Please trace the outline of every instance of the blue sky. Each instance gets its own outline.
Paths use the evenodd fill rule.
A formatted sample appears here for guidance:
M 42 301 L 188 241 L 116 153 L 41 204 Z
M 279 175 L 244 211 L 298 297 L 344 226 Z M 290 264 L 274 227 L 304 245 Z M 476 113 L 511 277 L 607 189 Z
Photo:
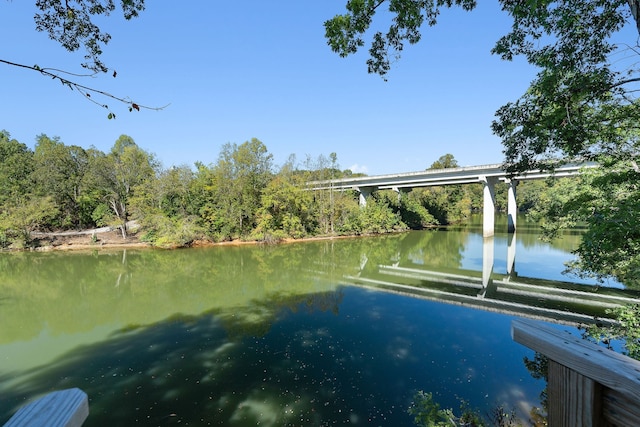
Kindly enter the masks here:
M 443 11 L 438 26 L 424 29 L 421 43 L 406 47 L 401 59 L 394 66 L 386 81 L 366 72 L 367 50 L 345 59 L 331 52 L 324 38 L 323 21 L 343 11 L 346 0 L 265 2 L 256 0 L 225 2 L 211 0 L 182 2 L 150 1 L 140 17 L 128 22 L 116 14 L 104 21 L 104 28 L 113 35 L 102 58 L 118 74 L 116 79 L 106 74 L 81 82 L 150 106 L 170 105 L 162 111 L 128 112 L 125 106 L 106 100 L 118 118 L 108 121 L 106 111 L 86 101 L 78 94 L 39 74 L 1 64 L 2 98 L 0 105 L 0 128 L 8 131 L 12 137 L 32 147 L 38 134 L 57 136 L 67 145 L 93 146 L 107 152 L 121 133 L 131 136 L 143 149 L 155 153 L 164 166 L 216 162 L 223 143 L 240 143 L 255 137 L 264 142 L 278 167 L 293 153 L 301 163 L 306 157 L 337 152 L 340 167 L 372 175 L 423 170 L 444 153 L 452 153 L 462 166 L 502 162 L 502 147 L 489 128 L 496 110 L 506 102 L 515 100 L 523 93 L 536 72 L 523 61 L 505 62 L 489 53 L 496 40 L 510 29 L 510 18 L 500 10 L 497 2 L 482 2 L 472 14 L 455 9 Z M 0 2 L 3 21 L 0 38 L 4 41 L 0 59 L 79 72 L 83 53 L 71 54 L 34 29 L 34 0 Z

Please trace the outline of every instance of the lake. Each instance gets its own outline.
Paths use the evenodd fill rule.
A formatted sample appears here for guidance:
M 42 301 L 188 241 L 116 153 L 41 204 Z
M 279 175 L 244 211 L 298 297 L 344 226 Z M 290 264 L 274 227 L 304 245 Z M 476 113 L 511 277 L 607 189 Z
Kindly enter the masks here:
M 574 281 L 560 274 L 580 236 L 568 234 L 554 244 L 539 242 L 536 228 L 520 220 L 516 238 L 499 233 L 492 239 L 483 239 L 480 225 L 435 231 L 415 231 L 396 235 L 316 241 L 270 246 L 225 246 L 176 250 L 136 250 L 0 254 L 0 423 L 4 423 L 27 400 L 50 391 L 78 386 L 90 395 L 90 414 L 85 426 L 143 425 L 236 426 L 356 425 L 413 426 L 408 410 L 416 391 L 431 392 L 443 407 L 459 408 L 461 399 L 484 413 L 497 405 L 515 409 L 526 419 L 530 407 L 540 405 L 539 396 L 546 383 L 533 379 L 522 361 L 534 353 L 510 340 L 510 321 L 522 315 L 544 320 L 573 331 L 575 322 L 604 312 L 605 306 L 574 295 L 638 296 L 613 282 L 597 288 L 587 281 Z

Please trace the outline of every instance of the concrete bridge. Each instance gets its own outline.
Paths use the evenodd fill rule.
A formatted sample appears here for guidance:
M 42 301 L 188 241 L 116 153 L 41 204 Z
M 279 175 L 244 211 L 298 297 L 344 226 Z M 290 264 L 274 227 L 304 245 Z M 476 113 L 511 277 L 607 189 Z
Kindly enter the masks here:
M 508 199 L 507 208 L 509 233 L 515 231 L 516 225 L 516 215 L 518 210 L 516 200 L 516 184 L 522 180 L 544 179 L 551 176 L 564 177 L 578 174 L 582 168 L 595 167 L 595 163 L 561 165 L 552 171 L 533 170 L 513 175 L 507 173 L 502 164 L 495 164 L 475 166 L 428 170 L 417 172 L 361 177 L 354 177 L 310 182 L 306 183 L 311 190 L 354 190 L 359 192 L 360 206 L 366 206 L 367 197 L 375 190 L 390 189 L 399 193 L 404 189 L 410 189 L 420 187 L 483 183 L 483 236 L 488 237 L 494 235 L 495 217 L 495 184 L 500 181 L 508 184 Z

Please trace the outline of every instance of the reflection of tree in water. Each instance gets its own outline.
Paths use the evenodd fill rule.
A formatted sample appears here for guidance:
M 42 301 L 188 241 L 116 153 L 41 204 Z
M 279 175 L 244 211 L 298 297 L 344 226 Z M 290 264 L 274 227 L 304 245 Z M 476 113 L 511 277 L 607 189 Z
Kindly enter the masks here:
M 396 393 L 398 401 L 388 402 L 389 390 L 383 390 L 377 379 L 388 380 L 372 360 L 370 351 L 362 348 L 359 335 L 351 332 L 340 333 L 322 320 L 323 316 L 335 317 L 342 295 L 336 292 L 289 299 L 280 304 L 266 302 L 248 310 L 223 311 L 198 317 L 176 316 L 150 326 L 129 328 L 116 333 L 108 341 L 78 349 L 47 366 L 37 368 L 4 394 L 0 419 L 7 419 L 24 400 L 54 389 L 79 387 L 88 393 L 90 400 L 90 416 L 85 425 L 224 425 L 321 425 L 331 420 L 341 423 L 370 422 L 386 424 L 385 419 L 395 407 L 395 420 L 408 421 L 402 393 Z M 315 312 L 320 319 L 292 314 L 290 309 Z
M 271 270 L 265 269 L 261 270 L 267 279 L 269 274 L 284 275 L 288 274 L 286 270 L 293 266 L 313 274 L 320 273 L 323 278 L 340 282 L 344 275 L 353 275 L 363 268 L 376 267 L 380 264 L 387 264 L 397 259 L 400 252 L 403 240 L 407 237 L 407 233 L 400 233 L 391 235 L 334 239 L 271 247 L 253 255 L 260 260 L 261 265 L 268 266 Z
M 556 238 L 547 241 L 542 239 L 539 225 L 536 223 L 535 225 L 528 227 L 522 226 L 518 223 L 517 234 L 519 243 L 525 248 L 538 248 L 551 247 L 560 251 L 571 252 L 575 250 L 578 246 L 585 231 L 580 229 L 565 230 Z
M 0 343 L 10 342 L 16 339 L 23 340 L 38 336 L 46 328 L 56 333 L 87 331 L 94 327 L 94 323 L 84 322 L 88 310 L 92 314 L 88 317 L 98 317 L 113 318 L 114 312 L 103 311 L 106 308 L 111 309 L 109 302 L 119 298 L 125 287 L 129 286 L 127 265 L 122 264 L 122 252 L 105 252 L 99 254 L 38 253 L 10 254 L 3 258 L 7 268 L 0 270 L 0 293 L 6 296 L 10 301 L 3 313 L 3 327 L 0 331 Z M 87 307 L 87 299 L 101 302 L 91 307 Z
M 548 382 L 548 367 L 549 359 L 540 353 L 536 352 L 533 359 L 526 357 L 523 360 L 525 366 L 533 378 L 540 380 L 540 379 L 544 380 L 545 384 Z M 540 394 L 541 407 L 533 407 L 530 412 L 530 418 L 535 426 L 547 426 L 548 397 L 546 384 L 545 387 Z
M 528 219 L 527 215 L 520 213 L 517 218 L 517 233 L 518 243 L 525 248 L 538 248 L 551 247 L 563 251 L 570 252 L 575 250 L 580 242 L 585 230 L 583 227 L 577 227 L 573 229 L 563 230 L 558 237 L 549 241 L 543 241 L 541 237 L 541 228 L 539 222 Z M 460 229 L 482 236 L 482 214 L 473 214 L 468 224 L 461 227 L 453 227 L 449 229 Z M 508 216 L 504 213 L 497 213 L 495 219 L 495 227 L 496 235 L 506 235 Z
M 402 242 L 401 253 L 400 266 L 405 267 L 410 267 L 413 265 L 421 265 L 435 267 L 456 269 L 461 267 L 463 258 L 462 253 L 468 236 L 468 232 L 461 230 L 445 230 L 436 232 L 410 232 Z
M 0 271 L 0 294 L 7 299 L 3 309 L 3 327 L 0 331 L 0 344 L 31 339 L 48 330 L 53 335 L 87 332 L 100 325 L 152 324 L 175 313 L 194 314 L 217 307 L 246 306 L 248 302 L 271 294 L 298 295 L 335 288 L 336 284 L 314 278 L 308 265 L 315 259 L 317 250 L 300 245 L 299 254 L 290 247 L 280 247 L 276 252 L 265 247 L 215 248 L 168 251 L 145 250 L 141 251 L 85 253 L 9 254 L 6 269 Z M 274 258 L 261 262 L 260 254 L 277 253 Z
M 194 314 L 218 307 L 245 306 L 247 301 L 270 295 L 297 295 L 326 290 L 341 282 L 344 275 L 354 275 L 362 267 L 376 269 L 378 265 L 392 264 L 406 257 L 407 250 L 429 246 L 436 233 L 418 232 L 379 237 L 331 240 L 278 246 L 224 247 L 168 251 L 152 250 L 134 251 L 105 251 L 85 253 L 36 253 L 10 254 L 2 259 L 4 268 L 0 272 L 0 292 L 5 299 L 3 306 L 3 327 L 0 331 L 0 343 L 30 340 L 46 329 L 53 335 L 89 332 L 98 325 L 154 323 L 174 313 Z
M 362 269 L 372 269 L 377 270 L 377 266 L 383 264 L 387 264 L 396 260 L 401 252 L 402 243 L 407 236 L 406 232 L 401 234 L 378 237 L 367 237 L 355 239 L 351 239 L 347 245 L 336 245 L 333 256 L 338 265 L 343 264 L 347 259 L 350 267 L 355 269 L 349 273 Z

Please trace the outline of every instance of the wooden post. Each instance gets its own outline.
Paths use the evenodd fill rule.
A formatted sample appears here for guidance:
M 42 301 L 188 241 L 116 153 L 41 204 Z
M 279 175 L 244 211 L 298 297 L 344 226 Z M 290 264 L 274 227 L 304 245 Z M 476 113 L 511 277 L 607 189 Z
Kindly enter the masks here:
M 548 387 L 548 426 L 577 426 L 592 427 L 616 425 L 621 426 L 637 425 L 640 418 L 640 362 L 607 349 L 541 322 L 521 319 L 512 321 L 512 339 L 549 358 Z
M 602 426 L 607 425 L 601 420 L 602 406 L 602 386 L 598 383 L 583 375 L 554 361 L 549 359 L 547 392 L 548 402 L 548 426 Z
M 3 427 L 80 427 L 83 423 L 89 414 L 88 399 L 87 395 L 81 390 L 77 388 L 63 390 L 50 393 L 20 408 L 8 422 Z

